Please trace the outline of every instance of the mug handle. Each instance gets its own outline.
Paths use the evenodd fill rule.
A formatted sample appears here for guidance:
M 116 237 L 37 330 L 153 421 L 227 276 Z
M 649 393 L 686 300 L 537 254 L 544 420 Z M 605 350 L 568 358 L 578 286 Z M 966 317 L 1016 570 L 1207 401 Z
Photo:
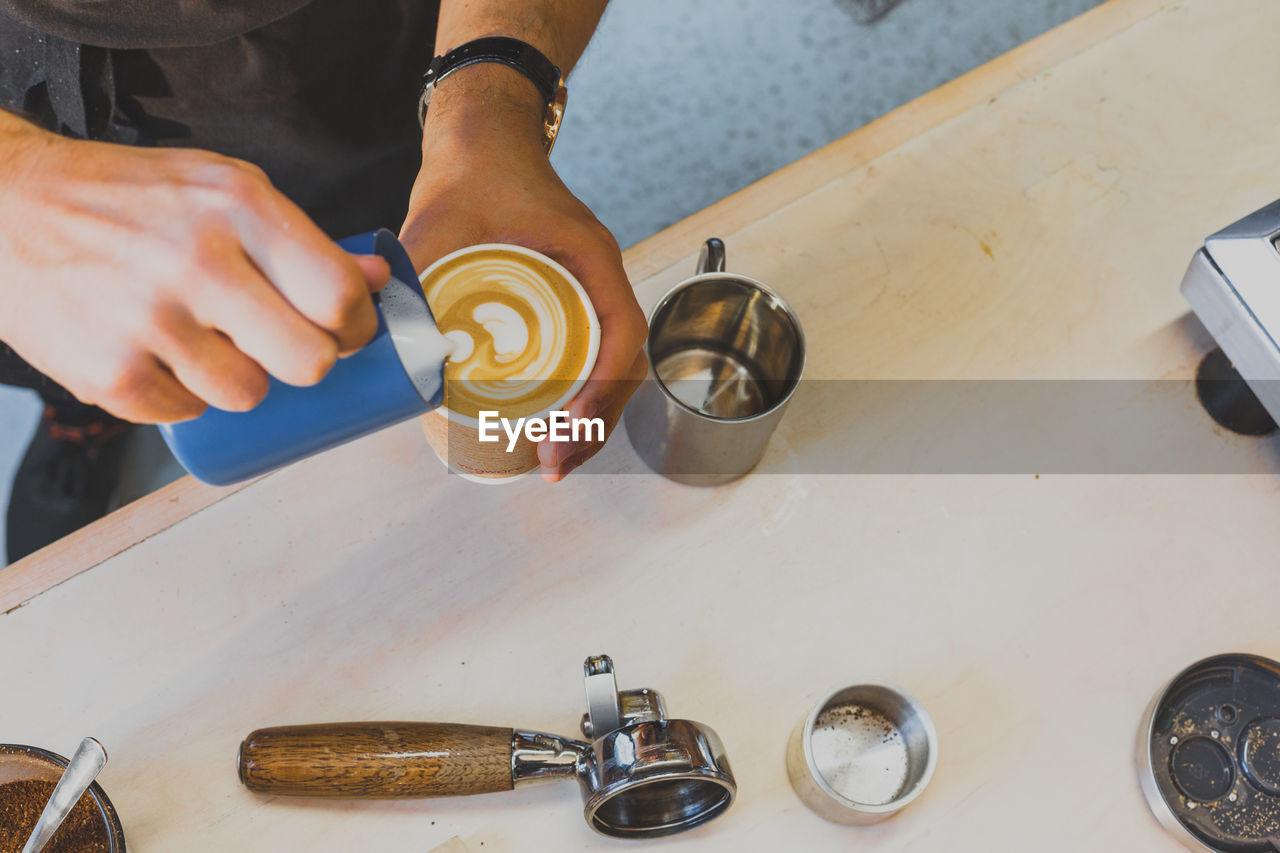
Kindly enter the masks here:
M 726 269 L 726 251 L 724 242 L 719 238 L 712 237 L 706 240 L 701 250 L 697 267 L 697 274 L 702 275 L 708 273 L 723 273 Z

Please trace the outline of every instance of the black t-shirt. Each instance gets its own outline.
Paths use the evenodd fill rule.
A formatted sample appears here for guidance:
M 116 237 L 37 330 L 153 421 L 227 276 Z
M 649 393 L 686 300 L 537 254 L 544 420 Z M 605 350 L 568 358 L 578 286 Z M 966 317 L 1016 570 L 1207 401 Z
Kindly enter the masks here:
M 415 115 L 421 76 L 432 56 L 438 4 L 435 0 L 380 0 L 376 4 L 345 0 L 0 0 L 0 107 L 22 113 L 47 128 L 71 136 L 132 144 L 202 148 L 253 162 L 334 237 L 385 227 L 398 230 L 420 162 L 420 132 Z

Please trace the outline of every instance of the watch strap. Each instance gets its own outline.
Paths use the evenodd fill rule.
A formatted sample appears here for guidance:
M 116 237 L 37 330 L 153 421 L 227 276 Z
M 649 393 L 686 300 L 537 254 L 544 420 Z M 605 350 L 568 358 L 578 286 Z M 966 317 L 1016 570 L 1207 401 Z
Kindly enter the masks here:
M 424 87 L 433 86 L 458 69 L 482 62 L 494 62 L 508 66 L 520 72 L 532 82 L 541 94 L 544 104 L 553 102 L 562 83 L 559 68 L 542 53 L 531 45 L 515 38 L 496 36 L 470 41 L 432 60 L 423 78 Z
M 543 97 L 544 107 L 543 145 L 548 155 L 553 148 L 563 117 L 567 96 L 567 92 L 559 68 L 533 46 L 514 38 L 497 36 L 482 38 L 469 42 L 433 59 L 424 76 L 418 107 L 419 125 L 424 123 L 434 87 L 453 71 L 480 62 L 496 62 L 515 69 L 531 81 Z

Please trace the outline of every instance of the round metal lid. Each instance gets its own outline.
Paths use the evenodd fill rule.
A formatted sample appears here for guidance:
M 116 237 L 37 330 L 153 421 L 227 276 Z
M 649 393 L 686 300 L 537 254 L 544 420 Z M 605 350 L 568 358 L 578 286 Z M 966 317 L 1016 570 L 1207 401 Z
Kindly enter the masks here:
M 1280 848 L 1280 663 L 1250 654 L 1227 654 L 1202 660 L 1177 675 L 1151 706 L 1144 729 L 1141 768 L 1144 793 L 1157 818 L 1189 847 L 1230 853 L 1273 853 Z

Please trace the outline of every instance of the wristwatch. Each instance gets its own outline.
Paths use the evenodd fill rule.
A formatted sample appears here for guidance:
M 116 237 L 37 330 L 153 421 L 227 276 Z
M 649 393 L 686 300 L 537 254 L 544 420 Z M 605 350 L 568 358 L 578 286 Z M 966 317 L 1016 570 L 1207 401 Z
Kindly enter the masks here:
M 543 140 L 548 155 L 554 144 L 562 120 L 567 99 L 567 91 L 559 68 L 537 49 L 518 39 L 507 37 L 486 37 L 469 42 L 433 59 L 423 76 L 423 85 L 419 101 L 418 115 L 420 124 L 424 124 L 431 96 L 435 86 L 452 72 L 475 63 L 494 62 L 513 68 L 526 76 L 540 92 L 545 103 Z

